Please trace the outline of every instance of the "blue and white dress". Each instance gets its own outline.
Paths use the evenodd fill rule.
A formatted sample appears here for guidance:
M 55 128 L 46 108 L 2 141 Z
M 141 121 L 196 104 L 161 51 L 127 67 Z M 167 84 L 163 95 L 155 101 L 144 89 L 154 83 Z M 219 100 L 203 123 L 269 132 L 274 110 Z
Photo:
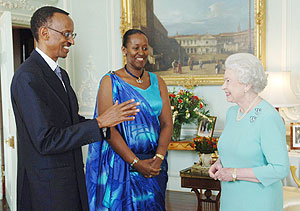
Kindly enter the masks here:
M 146 178 L 127 163 L 112 149 L 106 140 L 90 144 L 89 147 L 86 169 L 86 179 L 90 210 L 102 210 L 100 211 L 111 210 L 133 211 L 142 210 L 165 210 L 165 194 L 168 177 L 167 172 L 167 164 L 166 159 L 163 161 L 160 174 L 152 178 Z M 113 103 L 117 100 L 121 103 L 134 98 L 136 102 L 140 102 L 139 111 L 134 121 L 127 121 L 117 125 L 117 129 L 131 150 L 141 159 L 149 159 L 155 155 L 158 144 L 160 129 L 159 117 L 162 107 L 162 100 L 160 94 L 157 76 L 149 72 L 151 85 L 144 90 L 129 84 L 124 81 L 113 72 L 108 74 L 111 78 L 112 83 Z M 97 103 L 96 105 L 94 117 L 97 117 Z

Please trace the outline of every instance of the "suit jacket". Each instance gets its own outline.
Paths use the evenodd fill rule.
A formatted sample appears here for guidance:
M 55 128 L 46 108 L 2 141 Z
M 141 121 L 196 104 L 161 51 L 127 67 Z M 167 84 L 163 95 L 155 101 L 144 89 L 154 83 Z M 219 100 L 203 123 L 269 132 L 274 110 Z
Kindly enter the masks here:
M 100 131 L 96 120 L 86 120 L 78 114 L 78 104 L 76 96 L 70 84 L 69 78 L 66 71 L 61 68 L 62 77 L 66 88 L 65 90 L 60 80 L 40 55 L 34 50 L 30 56 L 18 69 L 13 78 L 11 86 L 11 98 L 17 126 L 18 173 L 17 178 L 17 202 L 18 210 L 35 210 L 40 211 L 53 210 L 57 211 L 78 210 L 88 210 L 87 192 L 86 189 L 81 146 L 98 141 L 103 139 L 103 135 Z

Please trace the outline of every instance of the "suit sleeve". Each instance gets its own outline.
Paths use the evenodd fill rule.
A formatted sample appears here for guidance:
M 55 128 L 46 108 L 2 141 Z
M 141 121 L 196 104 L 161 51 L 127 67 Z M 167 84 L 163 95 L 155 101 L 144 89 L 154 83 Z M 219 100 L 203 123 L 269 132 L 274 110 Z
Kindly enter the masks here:
M 289 173 L 289 162 L 286 144 L 286 133 L 284 125 L 280 115 L 276 113 L 268 116 L 264 121 L 261 127 L 260 137 L 261 141 L 261 147 L 266 160 L 266 165 L 253 168 L 254 173 L 257 178 L 264 186 L 268 186 L 286 177 Z
M 89 120 L 81 122 L 84 119 L 80 119 L 80 123 L 73 125 L 65 117 L 66 115 L 62 109 L 57 109 L 57 102 L 49 102 L 49 95 L 47 92 L 46 87 L 41 87 L 41 83 L 35 75 L 24 71 L 24 72 L 20 74 L 13 80 L 11 88 L 12 101 L 17 122 L 18 130 L 27 130 L 22 132 L 22 134 L 28 134 L 30 140 L 38 152 L 44 155 L 60 153 L 74 149 L 84 145 L 98 141 L 103 140 L 103 135 L 101 134 L 96 120 Z
M 84 117 L 80 115 L 78 115 L 79 121 L 80 122 L 84 122 L 89 120 Z

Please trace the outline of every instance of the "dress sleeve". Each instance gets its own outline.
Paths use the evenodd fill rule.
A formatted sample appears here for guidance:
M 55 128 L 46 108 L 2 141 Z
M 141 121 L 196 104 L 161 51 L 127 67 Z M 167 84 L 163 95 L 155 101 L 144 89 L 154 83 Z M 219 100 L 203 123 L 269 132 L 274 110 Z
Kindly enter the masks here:
M 257 178 L 264 186 L 268 186 L 286 177 L 289 173 L 289 161 L 287 149 L 286 144 L 286 130 L 283 121 L 281 117 L 278 113 L 273 113 L 267 117 L 263 120 L 260 128 L 261 130 L 260 132 L 261 148 L 266 160 L 266 164 L 265 165 L 253 168 L 254 173 Z

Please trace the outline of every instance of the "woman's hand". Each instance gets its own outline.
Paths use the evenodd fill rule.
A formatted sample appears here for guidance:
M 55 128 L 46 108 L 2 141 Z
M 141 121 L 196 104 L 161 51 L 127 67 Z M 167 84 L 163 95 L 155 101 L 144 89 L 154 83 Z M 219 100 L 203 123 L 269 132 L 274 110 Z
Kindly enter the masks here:
M 155 169 L 160 169 L 160 167 L 162 163 L 163 160 L 158 157 L 155 156 L 151 159 L 153 159 L 153 163 L 152 161 L 151 166 Z
M 233 181 L 233 176 L 232 178 L 233 170 L 235 169 L 231 168 L 223 168 L 219 170 L 215 173 L 215 176 L 218 180 L 223 181 Z
M 217 172 L 223 168 L 221 162 L 221 160 L 219 159 L 210 167 L 209 172 L 209 176 L 214 179 L 216 179 L 214 180 L 218 179 L 216 175 Z
M 158 167 L 157 166 L 158 164 L 156 160 L 152 158 L 149 159 L 143 160 L 139 160 L 134 166 L 135 169 L 145 177 L 147 178 L 151 177 L 156 176 L 159 174 L 160 170 L 160 163 Z

